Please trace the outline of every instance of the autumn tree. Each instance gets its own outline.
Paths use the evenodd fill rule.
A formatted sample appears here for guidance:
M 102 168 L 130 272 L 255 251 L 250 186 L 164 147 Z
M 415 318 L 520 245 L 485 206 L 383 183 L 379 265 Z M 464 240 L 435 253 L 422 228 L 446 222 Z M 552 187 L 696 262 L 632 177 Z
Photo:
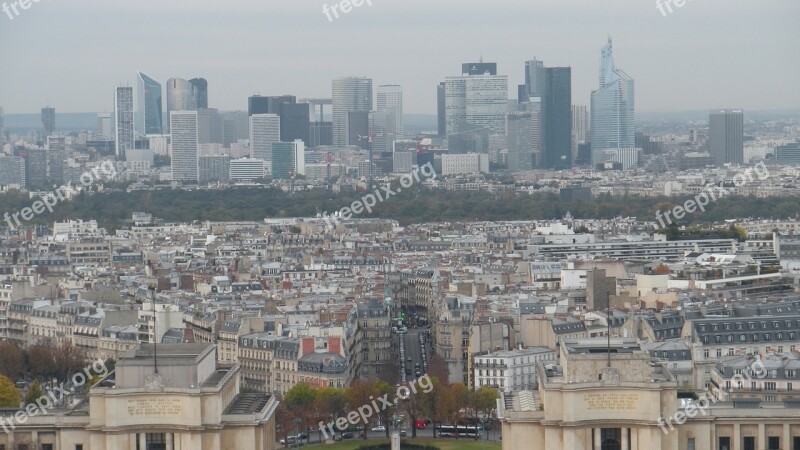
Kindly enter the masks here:
M 28 370 L 34 378 L 49 378 L 55 376 L 55 370 L 54 353 L 52 348 L 42 345 L 37 344 L 29 347 L 27 353 Z
M 16 408 L 20 406 L 20 400 L 21 396 L 19 390 L 9 378 L 5 376 L 0 376 L 0 407 L 5 408 Z
M 340 388 L 325 387 L 318 390 L 314 407 L 316 418 L 326 424 L 336 420 L 336 418 L 345 416 L 347 412 L 347 394 L 345 390 Z M 320 430 L 320 441 L 322 441 L 322 430 Z
M 447 367 L 446 363 L 442 357 L 438 354 L 434 354 L 428 358 L 427 373 L 431 378 L 436 377 L 442 385 L 449 385 L 449 371 Z
M 27 393 L 24 399 L 24 404 L 27 405 L 33 403 L 37 400 L 44 395 L 44 393 L 40 385 L 38 380 L 34 380 L 34 381 L 29 388 Z
M 65 380 L 77 372 L 82 371 L 87 361 L 87 356 L 85 351 L 78 347 L 73 346 L 71 342 L 67 341 L 61 341 L 54 349 L 54 354 L 53 358 L 54 366 L 54 376 L 60 380 Z
M 286 448 L 288 448 L 288 437 L 290 434 L 294 434 L 295 426 L 295 413 L 287 406 L 285 402 L 280 402 L 275 413 L 276 417 L 276 437 L 283 438 L 286 443 Z
M 12 380 L 17 380 L 21 378 L 24 372 L 24 353 L 19 347 L 9 342 L 2 342 L 0 345 L 0 375 L 6 376 Z
M 317 392 L 305 383 L 298 383 L 289 390 L 284 397 L 284 401 L 295 417 L 301 419 L 300 426 L 305 430 L 310 429 L 315 417 L 310 412 L 316 400 Z

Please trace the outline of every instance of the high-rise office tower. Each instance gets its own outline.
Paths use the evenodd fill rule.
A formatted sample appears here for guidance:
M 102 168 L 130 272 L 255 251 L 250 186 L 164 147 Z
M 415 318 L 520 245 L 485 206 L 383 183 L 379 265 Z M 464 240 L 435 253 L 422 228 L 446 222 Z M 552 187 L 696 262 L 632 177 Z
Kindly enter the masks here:
M 485 63 L 481 60 L 480 62 L 476 63 L 462 63 L 462 75 L 466 76 L 485 75 L 497 75 L 497 63 Z
M 544 77 L 542 85 L 541 100 L 541 126 L 542 138 L 541 163 L 544 168 L 557 170 L 570 168 L 572 164 L 571 145 L 572 123 L 571 106 L 571 67 L 554 67 L 552 68 L 544 68 L 543 73 Z
M 741 164 L 744 162 L 744 127 L 743 110 L 739 109 L 727 109 L 723 110 L 714 110 L 709 112 L 709 146 L 711 155 L 716 166 L 721 166 L 726 163 Z
M 299 140 L 291 142 L 283 142 L 273 143 L 271 147 L 272 175 L 272 179 L 289 179 L 296 175 L 305 175 L 305 147 L 303 141 Z
M 391 110 L 369 112 L 369 135 L 371 138 L 371 143 L 370 150 L 375 154 L 387 154 L 392 152 L 392 142 L 397 139 L 396 126 L 396 119 L 395 112 Z M 355 114 L 362 114 L 360 113 L 352 113 Z
M 135 123 L 137 132 L 141 135 L 163 134 L 162 93 L 162 87 L 160 83 L 140 71 L 137 72 L 136 113 L 136 118 Z
M 371 140 L 369 118 L 370 120 L 370 112 L 364 111 L 352 111 L 347 113 L 347 125 L 349 133 L 348 139 L 349 145 L 358 146 L 364 149 L 369 149 Z
M 609 37 L 608 43 L 602 48 L 599 81 L 599 89 L 591 93 L 591 142 L 594 163 L 598 162 L 597 158 L 608 150 L 635 148 L 634 99 L 634 80 L 623 71 L 614 65 L 612 41 Z
M 213 182 L 224 182 L 229 180 L 230 172 L 230 166 L 231 160 L 229 155 L 206 155 L 198 157 L 198 182 L 202 184 Z M 262 163 L 261 174 L 263 178 L 263 165 Z
M 508 79 L 506 75 L 500 76 L 496 75 L 496 63 L 477 63 L 475 64 L 465 64 L 461 71 L 466 75 L 455 77 L 446 77 L 444 90 L 445 104 L 445 130 L 448 136 L 469 131 L 478 128 L 487 129 L 490 133 L 505 134 L 505 118 L 508 108 Z
M 529 112 L 508 113 L 507 118 L 508 160 L 508 170 L 512 172 L 530 170 L 534 168 L 534 159 L 536 151 L 535 147 L 538 147 L 538 135 L 535 134 L 534 125 L 534 120 L 538 121 L 538 114 Z
M 188 81 L 194 87 L 194 93 L 196 101 L 196 107 L 199 109 L 208 109 L 208 83 L 206 79 L 202 78 L 194 78 Z
M 169 115 L 173 111 L 189 111 L 198 109 L 198 94 L 196 86 L 189 81 L 181 78 L 170 78 L 167 82 L 166 94 L 167 96 L 167 111 Z
M 525 81 L 524 98 L 520 99 L 520 102 L 529 102 L 531 97 L 541 97 L 543 77 L 543 72 L 544 66 L 543 62 L 535 58 L 525 62 Z
M 134 125 L 134 95 L 132 87 L 117 87 L 115 91 L 115 141 L 116 155 L 119 160 L 125 160 L 126 152 L 135 148 Z
M 269 114 L 269 102 L 270 97 L 268 97 L 257 95 L 255 95 L 248 98 L 248 115 L 251 116 L 255 114 Z
M 217 109 L 197 109 L 198 143 L 201 144 L 207 144 L 211 143 L 216 144 L 223 144 L 223 123 L 222 118 Z
M 66 138 L 62 136 L 47 136 L 47 145 L 49 177 L 48 178 L 50 183 L 61 185 L 64 181 L 64 164 L 67 153 Z
M 112 129 L 112 113 L 97 113 L 97 135 L 103 138 L 113 138 Z
M 3 154 L 0 154 L 0 186 L 15 185 L 25 189 L 25 160 L 18 156 L 7 156 Z
M 446 136 L 446 117 L 445 86 L 445 82 L 440 82 L 437 86 L 437 118 L 438 128 L 437 126 L 439 136 Z
M 191 111 L 170 111 L 170 129 L 172 153 L 171 158 L 171 168 L 173 181 L 194 182 L 198 181 L 198 112 L 195 110 Z
M 41 109 L 41 119 L 44 131 L 44 135 L 45 137 L 49 136 L 53 134 L 55 129 L 55 120 L 56 122 L 55 113 L 55 108 L 49 107 L 45 107 Z
M 231 111 L 227 112 L 221 113 L 223 124 L 223 145 L 225 148 L 229 148 L 231 144 L 238 142 L 240 140 L 245 140 L 249 139 L 249 119 L 247 111 Z
M 332 99 L 305 99 L 304 102 L 308 103 L 310 112 L 310 128 L 309 135 L 310 142 L 309 147 L 328 146 L 332 145 L 333 140 L 332 127 Z
M 349 119 L 352 112 L 364 112 L 363 118 L 367 119 L 366 115 L 373 109 L 373 97 L 372 80 L 368 78 L 348 77 L 335 79 L 332 83 L 333 135 L 333 145 L 337 147 L 344 147 L 355 143 L 350 142 L 350 137 L 352 133 Z M 365 125 L 359 122 L 358 126 Z
M 573 160 L 577 155 L 577 149 L 579 144 L 585 143 L 588 141 L 589 133 L 589 113 L 586 106 L 578 105 L 572 105 L 572 146 Z
M 18 155 L 24 158 L 25 162 L 25 181 L 27 187 L 39 189 L 51 186 L 47 184 L 47 170 L 48 166 L 47 159 L 47 151 L 43 149 L 26 149 Z
M 304 102 L 298 103 L 295 96 L 289 95 L 281 96 L 251 96 L 248 100 L 249 115 L 258 114 L 274 114 L 279 116 L 281 120 L 281 138 L 285 141 L 292 141 L 296 139 L 300 139 L 307 143 L 310 142 L 310 117 L 311 113 L 309 104 Z
M 272 144 L 281 141 L 280 127 L 280 117 L 276 114 L 254 114 L 250 119 L 250 158 L 261 159 L 266 162 L 271 161 L 272 149 Z
M 382 85 L 377 88 L 377 103 L 376 107 L 378 112 L 391 111 L 394 115 L 395 122 L 392 128 L 394 135 L 393 139 L 402 139 L 404 130 L 403 121 L 403 94 L 402 87 L 398 85 Z

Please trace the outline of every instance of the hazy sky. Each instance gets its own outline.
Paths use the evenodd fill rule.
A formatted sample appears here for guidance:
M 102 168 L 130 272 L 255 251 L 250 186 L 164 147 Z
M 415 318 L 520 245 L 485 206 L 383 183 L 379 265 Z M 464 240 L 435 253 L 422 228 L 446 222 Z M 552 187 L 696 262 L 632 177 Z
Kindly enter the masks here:
M 0 104 L 7 113 L 31 113 L 48 104 L 60 112 L 112 111 L 113 88 L 120 83 L 133 85 L 137 68 L 165 84 L 169 77 L 205 77 L 209 83 L 209 106 L 225 110 L 246 109 L 248 95 L 294 94 L 300 97 L 330 97 L 331 78 L 354 75 L 372 77 L 375 84 L 402 84 L 406 113 L 436 113 L 436 84 L 446 76 L 459 75 L 461 62 L 498 62 L 498 72 L 509 76 L 509 97 L 516 97 L 516 85 L 522 82 L 524 61 L 537 56 L 548 66 L 572 66 L 573 103 L 588 105 L 590 91 L 596 88 L 600 50 L 610 34 L 614 39 L 615 63 L 635 79 L 637 111 L 666 111 L 737 107 L 748 109 L 800 109 L 800 0 L 691 0 L 665 17 L 657 10 L 655 0 L 460 0 L 374 0 L 329 23 L 322 4 L 334 5 L 334 0 L 39 0 L 12 21 L 0 11 Z

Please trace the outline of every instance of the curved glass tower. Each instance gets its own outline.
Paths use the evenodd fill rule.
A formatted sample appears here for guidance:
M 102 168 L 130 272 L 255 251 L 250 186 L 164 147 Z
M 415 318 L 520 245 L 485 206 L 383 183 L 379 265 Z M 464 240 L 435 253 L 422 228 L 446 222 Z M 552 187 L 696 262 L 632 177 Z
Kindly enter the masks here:
M 137 75 L 137 90 L 138 88 L 136 103 L 136 131 L 140 134 L 148 135 L 155 134 L 163 134 L 162 95 L 162 88 L 160 83 L 138 70 Z
M 608 149 L 623 149 L 635 147 L 634 108 L 634 82 L 632 78 L 614 65 L 611 38 L 603 48 L 601 54 L 600 79 L 600 85 L 598 90 L 593 92 L 591 96 L 591 141 L 593 152 Z
M 197 100 L 195 86 L 187 80 L 180 78 L 170 78 L 167 82 L 167 87 L 166 91 L 167 97 L 167 106 L 168 114 L 174 111 L 189 111 L 197 109 Z

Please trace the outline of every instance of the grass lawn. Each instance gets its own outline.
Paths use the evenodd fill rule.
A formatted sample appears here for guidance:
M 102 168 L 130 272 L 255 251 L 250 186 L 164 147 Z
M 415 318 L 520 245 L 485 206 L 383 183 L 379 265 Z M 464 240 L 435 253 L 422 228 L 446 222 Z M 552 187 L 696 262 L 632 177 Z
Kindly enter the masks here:
M 408 442 L 420 445 L 432 445 L 444 450 L 500 450 L 502 445 L 498 442 L 480 441 L 476 441 L 467 438 L 461 439 L 449 439 L 439 440 L 420 438 L 408 439 Z M 382 440 L 372 439 L 367 441 L 361 440 L 356 440 L 348 442 L 339 442 L 328 445 L 320 445 L 308 447 L 303 447 L 304 449 L 331 450 L 356 450 L 362 445 L 366 445 L 388 443 L 388 440 Z

